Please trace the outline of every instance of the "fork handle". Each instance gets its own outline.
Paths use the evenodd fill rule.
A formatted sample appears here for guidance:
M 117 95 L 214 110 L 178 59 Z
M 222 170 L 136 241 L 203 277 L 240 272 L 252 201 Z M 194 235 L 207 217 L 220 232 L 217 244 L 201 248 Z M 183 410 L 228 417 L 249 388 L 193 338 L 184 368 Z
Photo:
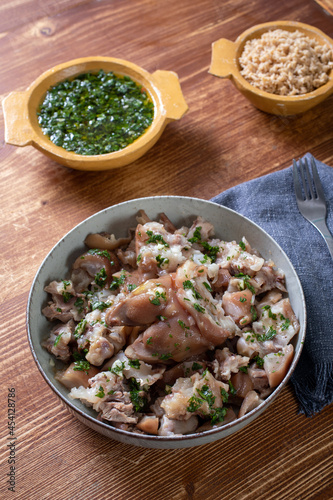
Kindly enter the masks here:
M 333 238 L 327 226 L 324 218 L 317 220 L 311 223 L 317 228 L 317 229 L 321 234 L 325 240 L 332 258 L 333 260 Z

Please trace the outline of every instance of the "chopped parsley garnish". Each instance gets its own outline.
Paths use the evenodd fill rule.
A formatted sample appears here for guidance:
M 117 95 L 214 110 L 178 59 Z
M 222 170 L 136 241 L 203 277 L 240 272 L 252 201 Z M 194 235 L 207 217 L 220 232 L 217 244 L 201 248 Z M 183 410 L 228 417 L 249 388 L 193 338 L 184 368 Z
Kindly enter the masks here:
M 258 355 L 253 358 L 253 359 L 256 363 L 259 368 L 262 368 L 264 365 L 264 359 L 262 358 Z
M 204 249 L 206 251 L 206 255 L 210 258 L 212 262 L 215 262 L 218 251 L 219 252 L 220 248 L 217 246 L 212 246 L 207 242 L 202 240 L 201 232 L 202 226 L 197 226 L 193 234 L 193 237 L 187 240 L 191 243 L 197 243 L 201 245 Z
M 102 386 L 99 386 L 99 390 L 98 391 L 95 395 L 97 397 L 102 398 L 106 395 L 105 394 L 104 390 Z
M 78 297 L 74 304 L 74 305 L 77 309 L 79 314 L 83 311 L 84 305 L 84 301 L 82 297 Z
M 232 380 L 228 380 L 228 383 L 231 396 L 232 395 L 236 394 L 237 391 L 233 385 L 231 381 Z
M 211 425 L 213 425 L 224 420 L 227 410 L 226 408 L 218 407 L 213 406 L 216 399 L 208 385 L 204 385 L 201 389 L 196 389 L 198 396 L 193 396 L 189 399 L 188 403 L 187 410 L 192 413 L 198 411 L 202 405 L 206 402 L 209 408 L 209 413 L 204 415 L 210 417 L 211 421 Z
M 130 394 L 130 398 L 135 412 L 140 412 L 145 406 L 147 402 L 147 398 L 142 394 L 146 394 L 145 393 L 140 387 L 140 385 L 136 379 L 132 377 L 129 381 Z
M 62 294 L 63 299 L 65 303 L 68 303 L 73 296 L 71 293 L 63 291 Z
M 58 334 L 54 342 L 54 343 L 55 348 L 58 344 L 60 340 L 63 333 L 62 331 L 60 334 Z
M 243 303 L 247 301 L 246 297 L 240 297 L 239 301 Z
M 195 396 L 192 396 L 188 401 L 187 411 L 188 411 L 192 413 L 198 411 L 201 406 L 203 402 L 201 399 Z
M 157 255 L 156 259 L 157 265 L 160 269 L 163 265 L 167 265 L 169 263 L 169 259 L 168 258 L 164 258 L 160 256 L 162 255 Z
M 111 257 L 110 253 L 106 250 L 96 249 L 90 249 L 88 252 L 89 254 L 102 256 L 108 258 L 111 262 Z
M 86 359 L 82 359 L 74 362 L 74 365 L 73 370 L 78 371 L 85 371 L 88 375 L 88 372 L 90 368 L 90 364 Z
M 246 250 L 246 246 L 244 242 L 242 240 L 241 242 L 240 240 L 239 245 L 241 249 L 241 250 L 245 251 Z
M 110 289 L 112 290 L 116 290 L 117 289 L 123 284 L 124 284 L 126 277 L 125 273 L 122 272 L 120 276 L 121 277 L 113 277 L 113 279 L 110 285 Z
M 248 371 L 248 367 L 246 366 L 241 366 L 240 368 L 239 366 L 239 371 L 244 372 L 242 373 L 247 373 Z
M 98 286 L 103 287 L 105 286 L 107 279 L 107 275 L 105 267 L 103 267 L 95 276 L 95 282 Z
M 290 319 L 288 318 L 282 318 L 286 320 L 285 321 L 281 326 L 281 330 L 283 331 L 289 328 L 289 327 L 291 323 Z
M 137 288 L 137 285 L 135 284 L 128 284 L 127 287 L 128 291 L 131 292 L 136 288 Z
M 151 243 L 160 243 L 164 245 L 165 247 L 169 247 L 169 244 L 163 239 L 162 235 L 158 234 L 155 234 L 151 231 L 149 230 L 145 232 L 149 237 L 146 243 L 148 244 Z
M 125 367 L 125 362 L 115 362 L 112 367 L 109 367 L 109 371 L 114 374 L 118 376 L 121 374 Z
M 77 339 L 82 335 L 85 329 L 87 324 L 87 320 L 86 319 L 82 319 L 78 324 L 75 329 L 74 333 L 74 337 Z
M 255 307 L 252 304 L 250 310 L 251 311 L 252 319 L 252 321 L 256 321 L 258 317 L 257 311 Z
M 160 297 L 161 298 L 164 300 L 166 300 L 166 296 L 165 292 L 161 292 L 157 291 L 155 292 L 155 296 L 152 300 L 150 297 L 149 301 L 154 305 L 158 305 L 157 306 L 161 305 Z
M 207 256 L 210 258 L 212 262 L 214 262 L 216 261 L 217 253 L 219 252 L 220 248 L 217 246 L 212 246 L 206 242 L 204 241 L 203 241 L 199 243 L 203 246 L 206 251 Z
M 152 344 L 152 336 L 151 336 L 147 339 L 146 344 L 148 345 Z
M 191 327 L 187 326 L 186 325 L 182 320 L 178 320 L 178 324 L 180 325 L 182 329 L 186 329 L 189 330 L 190 328 Z
M 203 368 L 204 367 L 200 364 L 196 362 L 193 362 L 191 369 L 192 367 L 192 371 L 199 370 Z
M 223 403 L 227 403 L 228 401 L 229 396 L 227 392 L 224 388 L 220 388 L 221 395 L 222 401 Z
M 192 291 L 194 298 L 198 300 L 202 299 L 202 297 L 196 290 L 191 280 L 186 280 L 183 282 L 183 286 L 184 290 L 186 290 L 188 289 Z
M 240 285 L 241 290 L 245 290 L 243 289 L 247 288 L 254 294 L 255 294 L 255 290 L 253 286 L 250 283 L 250 279 L 252 278 L 248 275 L 245 275 L 245 274 L 241 272 L 242 273 L 235 274 L 236 279 L 237 278 L 241 278 L 242 280 L 242 284 L 240 284 Z
M 208 291 L 211 292 L 212 292 L 212 289 L 208 282 L 203 282 L 203 284 Z
M 172 354 L 171 353 L 167 353 L 165 354 L 161 354 L 159 357 L 160 360 L 167 360 L 171 358 L 172 356 Z
M 269 326 L 271 327 L 262 335 L 257 334 L 255 335 L 258 341 L 263 342 L 273 339 L 276 335 L 277 333 L 273 326 Z
M 201 231 L 202 227 L 201 226 L 197 226 L 193 234 L 193 237 L 188 239 L 189 242 L 192 243 L 196 243 L 201 241 Z
M 96 310 L 97 309 L 101 311 L 103 311 L 111 305 L 101 301 L 97 301 L 93 303 L 92 304 L 92 310 Z
M 278 319 L 277 318 L 276 314 L 271 311 L 271 307 L 270 305 L 266 305 L 262 307 L 264 308 L 263 309 L 267 311 L 268 311 L 268 317 L 274 320 Z
M 140 361 L 137 359 L 133 359 L 135 360 L 129 360 L 128 362 L 129 366 L 136 369 L 140 369 Z
M 196 302 L 193 306 L 195 310 L 196 308 L 196 310 L 201 313 L 205 313 L 205 308 L 200 305 L 197 303 Z

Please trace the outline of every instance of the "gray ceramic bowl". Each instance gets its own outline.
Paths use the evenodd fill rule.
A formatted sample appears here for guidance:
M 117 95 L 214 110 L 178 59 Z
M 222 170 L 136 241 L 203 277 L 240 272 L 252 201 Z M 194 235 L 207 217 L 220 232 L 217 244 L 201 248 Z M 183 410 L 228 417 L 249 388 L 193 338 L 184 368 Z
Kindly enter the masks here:
M 294 370 L 299 359 L 305 335 L 306 315 L 305 300 L 299 279 L 288 257 L 273 239 L 264 231 L 250 220 L 231 210 L 211 202 L 193 198 L 170 196 L 160 196 L 132 200 L 108 208 L 90 217 L 78 225 L 60 240 L 44 260 L 37 273 L 32 286 L 27 307 L 27 325 L 28 337 L 33 356 L 40 371 L 48 384 L 58 397 L 63 401 L 70 412 L 86 425 L 105 436 L 122 442 L 150 448 L 180 448 L 196 446 L 223 438 L 241 429 L 258 417 L 282 391 Z M 241 418 L 224 426 L 200 433 L 172 437 L 162 436 L 143 435 L 117 429 L 97 419 L 96 412 L 84 406 L 80 401 L 69 399 L 67 390 L 54 378 L 54 368 L 50 362 L 51 355 L 41 346 L 41 341 L 50 329 L 50 324 L 40 312 L 48 300 L 43 287 L 51 281 L 68 276 L 71 265 L 84 250 L 84 240 L 89 233 L 105 231 L 113 233 L 117 236 L 127 236 L 127 228 L 136 225 L 135 216 L 141 208 L 153 219 L 164 211 L 176 226 L 189 225 L 196 215 L 200 215 L 211 222 L 215 226 L 216 235 L 226 240 L 240 240 L 243 235 L 267 259 L 272 259 L 278 267 L 282 268 L 286 275 L 286 282 L 292 306 L 300 322 L 301 330 L 294 340 L 295 356 L 286 377 L 268 398 L 259 406 Z

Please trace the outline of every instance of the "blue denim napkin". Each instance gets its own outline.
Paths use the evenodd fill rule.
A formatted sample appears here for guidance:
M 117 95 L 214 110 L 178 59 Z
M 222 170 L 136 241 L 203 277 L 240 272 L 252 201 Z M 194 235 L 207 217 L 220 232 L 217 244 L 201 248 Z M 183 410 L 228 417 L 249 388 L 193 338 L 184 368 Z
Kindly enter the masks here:
M 299 212 L 295 198 L 292 171 L 292 166 L 283 170 L 266 175 L 234 187 L 218 195 L 211 200 L 234 210 L 247 217 L 268 232 L 284 250 L 293 264 L 302 284 L 306 302 L 308 320 L 305 344 L 299 361 L 291 379 L 300 407 L 300 412 L 310 416 L 318 412 L 333 401 L 333 262 L 325 242 L 319 233 Z M 315 160 L 324 189 L 328 206 L 327 224 L 333 234 L 333 168 Z M 309 152 L 306 157 L 311 160 Z

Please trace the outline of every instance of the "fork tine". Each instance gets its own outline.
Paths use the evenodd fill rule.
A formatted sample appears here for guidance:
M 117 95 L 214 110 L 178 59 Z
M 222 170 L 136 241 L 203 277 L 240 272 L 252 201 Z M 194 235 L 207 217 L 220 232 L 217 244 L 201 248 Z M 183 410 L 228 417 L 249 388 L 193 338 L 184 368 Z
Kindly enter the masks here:
M 307 158 L 304 158 L 304 168 L 306 173 L 308 190 L 307 193 L 309 193 L 310 191 L 311 198 L 315 198 L 315 196 L 312 183 L 312 176 L 310 175 L 309 166 Z
M 321 181 L 320 180 L 317 168 L 313 156 L 311 159 L 311 164 L 314 182 L 315 187 L 318 199 L 319 198 L 325 199 L 325 196 Z
M 300 184 L 299 174 L 298 173 L 297 164 L 295 160 L 293 158 L 293 173 L 294 187 L 296 194 L 297 199 L 303 200 L 304 197 L 303 196 Z

